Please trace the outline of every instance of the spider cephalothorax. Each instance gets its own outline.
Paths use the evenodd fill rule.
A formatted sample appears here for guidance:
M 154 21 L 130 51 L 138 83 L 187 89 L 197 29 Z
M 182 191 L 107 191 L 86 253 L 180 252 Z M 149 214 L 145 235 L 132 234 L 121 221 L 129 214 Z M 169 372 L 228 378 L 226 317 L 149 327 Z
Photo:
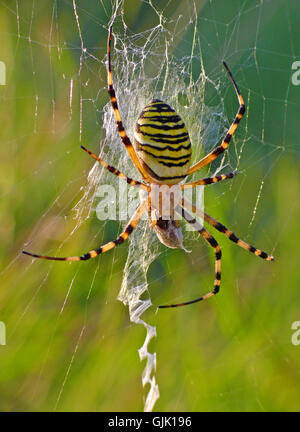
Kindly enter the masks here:
M 118 106 L 112 80 L 110 51 L 111 43 L 112 27 L 110 27 L 107 46 L 108 62 L 107 69 L 108 91 L 120 137 L 133 163 L 143 178 L 143 182 L 131 179 L 82 146 L 85 151 L 112 173 L 127 181 L 127 183 L 140 189 L 144 194 L 140 204 L 122 233 L 117 239 L 80 256 L 64 257 L 57 257 L 43 256 L 22 251 L 26 254 L 36 258 L 61 261 L 85 261 L 109 250 L 124 242 L 136 227 L 144 212 L 148 212 L 150 224 L 155 230 L 160 241 L 167 246 L 173 248 L 180 247 L 184 249 L 182 242 L 182 232 L 178 221 L 175 217 L 175 213 L 179 214 L 198 231 L 207 243 L 215 250 L 215 278 L 213 290 L 197 299 L 179 304 L 157 306 L 163 308 L 181 306 L 194 303 L 208 298 L 219 292 L 221 280 L 221 250 L 216 240 L 186 209 L 199 216 L 206 222 L 241 247 L 268 261 L 273 261 L 273 257 L 238 238 L 234 233 L 208 214 L 183 198 L 178 202 L 171 201 L 169 218 L 165 217 L 162 203 L 154 204 L 151 194 L 156 187 L 167 188 L 167 197 L 172 196 L 171 189 L 177 184 L 181 191 L 201 185 L 206 185 L 235 177 L 235 172 L 198 180 L 188 183 L 179 184 L 189 175 L 209 164 L 226 150 L 235 131 L 245 111 L 244 101 L 236 83 L 225 61 L 224 66 L 233 84 L 239 103 L 239 108 L 235 118 L 221 144 L 195 164 L 190 167 L 191 155 L 191 144 L 188 132 L 180 116 L 167 104 L 157 99 L 152 100 L 143 110 L 138 119 L 135 128 L 133 145 L 125 132 Z

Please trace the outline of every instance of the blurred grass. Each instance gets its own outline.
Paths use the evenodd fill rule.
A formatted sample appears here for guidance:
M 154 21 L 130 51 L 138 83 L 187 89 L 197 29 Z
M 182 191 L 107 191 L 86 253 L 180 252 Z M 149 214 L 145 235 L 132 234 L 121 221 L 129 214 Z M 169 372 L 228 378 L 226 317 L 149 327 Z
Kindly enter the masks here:
M 7 0 L 0 4 L 1 51 L 0 58 L 7 66 L 7 85 L 0 88 L 0 114 L 2 121 L 0 155 L 0 252 L 1 260 L 0 319 L 7 325 L 7 346 L 0 346 L 0 407 L 1 411 L 40 410 L 143 410 L 141 372 L 144 366 L 139 361 L 137 350 L 143 343 L 145 330 L 129 323 L 127 310 L 116 299 L 126 258 L 126 244 L 95 261 L 77 265 L 31 261 L 19 253 L 28 239 L 34 239 L 29 249 L 51 252 L 67 237 L 76 224 L 69 212 L 81 196 L 80 187 L 85 184 L 91 161 L 79 150 L 80 96 L 83 100 L 82 141 L 95 149 L 103 136 L 101 110 L 107 101 L 104 65 L 87 57 L 80 77 L 78 71 L 81 50 L 72 2 L 17 2 L 18 10 Z M 206 210 L 246 240 L 275 255 L 276 261 L 269 265 L 235 246 L 219 233 L 215 234 L 223 250 L 223 276 L 221 293 L 209 302 L 180 309 L 155 312 L 154 308 L 147 312 L 148 319 L 157 326 L 158 336 L 149 347 L 157 352 L 157 376 L 161 396 L 156 406 L 157 410 L 207 411 L 300 410 L 299 347 L 291 345 L 291 323 L 300 319 L 298 242 L 300 238 L 299 214 L 299 141 L 298 137 L 299 89 L 290 85 L 291 65 L 297 55 L 297 3 L 274 1 L 261 6 L 260 2 L 225 2 L 199 3 L 199 29 L 207 76 L 219 76 L 221 60 L 227 58 L 250 107 L 237 135 L 236 147 L 244 145 L 240 174 L 233 182 L 206 189 Z M 199 241 L 192 244 L 193 254 L 166 250 L 151 266 L 149 272 L 149 289 L 154 303 L 187 300 L 207 291 L 213 282 L 212 253 Z M 77 1 L 82 34 L 91 54 L 100 59 L 104 56 L 108 18 L 99 3 Z M 64 251 L 84 251 L 94 244 L 115 237 L 119 224 L 108 223 L 104 230 L 94 214 L 66 243 Z M 131 30 L 139 32 L 156 24 L 146 5 L 138 0 L 127 1 L 124 13 Z M 224 94 L 228 118 L 233 117 L 237 107 L 230 85 Z M 175 49 L 177 55 L 189 52 L 192 33 L 188 30 Z M 263 179 L 264 183 L 254 222 L 250 223 Z M 69 100 L 71 77 L 75 81 L 71 116 Z M 184 0 L 180 5 L 190 12 L 191 2 Z M 167 13 L 175 15 L 171 1 Z M 110 11 L 109 2 L 104 2 L 108 15 Z M 155 1 L 160 8 L 165 2 Z

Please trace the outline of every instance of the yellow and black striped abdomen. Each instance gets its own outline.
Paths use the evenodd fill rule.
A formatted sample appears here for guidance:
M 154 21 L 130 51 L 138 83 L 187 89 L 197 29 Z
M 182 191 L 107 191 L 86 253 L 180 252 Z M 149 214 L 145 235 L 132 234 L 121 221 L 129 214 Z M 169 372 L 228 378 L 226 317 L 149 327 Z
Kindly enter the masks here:
M 157 99 L 150 102 L 142 111 L 135 125 L 134 142 L 134 146 L 137 154 L 143 166 L 151 178 L 158 183 L 175 184 L 183 180 L 186 176 L 190 165 L 191 155 L 191 144 L 187 130 L 184 123 L 179 115 L 167 104 Z

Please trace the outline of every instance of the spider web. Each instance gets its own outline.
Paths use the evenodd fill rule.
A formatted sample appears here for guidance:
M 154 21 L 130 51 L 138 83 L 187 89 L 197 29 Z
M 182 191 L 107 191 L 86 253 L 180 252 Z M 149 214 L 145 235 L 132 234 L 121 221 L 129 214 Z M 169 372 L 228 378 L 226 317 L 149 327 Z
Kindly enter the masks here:
M 183 114 L 192 142 L 198 143 L 194 149 L 194 154 L 198 159 L 206 142 L 217 142 L 225 131 L 222 121 L 222 106 L 211 109 L 204 104 L 204 88 L 209 83 L 218 94 L 218 86 L 201 74 L 195 79 L 192 75 L 193 52 L 197 43 L 196 35 L 191 47 L 191 56 L 177 59 L 172 51 L 175 37 L 181 37 L 176 32 L 182 18 L 182 15 L 173 20 L 164 17 L 164 12 L 157 10 L 151 2 L 147 3 L 156 17 L 157 26 L 136 35 L 130 33 L 122 14 L 124 5 L 122 1 L 115 4 L 110 22 L 119 33 L 114 33 L 113 59 L 112 63 L 115 88 L 123 121 L 128 131 L 132 131 L 138 115 L 149 101 L 156 97 L 167 101 L 177 111 Z M 156 334 L 156 327 L 145 322 L 141 317 L 152 304 L 149 296 L 147 274 L 149 266 L 158 256 L 160 251 L 156 236 L 148 227 L 148 222 L 144 220 L 138 226 L 129 239 L 128 255 L 124 270 L 121 288 L 118 299 L 128 306 L 130 320 L 135 323 L 144 325 L 147 333 L 144 343 L 139 350 L 140 360 L 146 359 L 146 366 L 142 375 L 143 386 L 149 385 L 144 407 L 144 411 L 152 411 L 155 403 L 159 396 L 159 389 L 155 379 L 156 363 L 156 353 L 148 352 L 148 344 Z M 136 169 L 128 169 L 128 155 L 119 156 L 120 140 L 115 131 L 115 121 L 110 103 L 104 107 L 104 119 L 103 126 L 106 132 L 104 143 L 100 143 L 100 155 L 106 160 L 111 161 L 130 176 L 140 179 Z M 89 184 L 83 197 L 76 206 L 77 214 L 76 219 L 80 220 L 83 209 L 92 207 L 94 200 Z M 105 171 L 99 170 L 97 163 L 90 173 L 90 182 L 93 191 L 94 185 L 112 181 Z M 87 206 L 86 202 L 91 195 L 91 201 Z M 191 28 L 195 30 L 195 23 L 191 23 Z M 222 161 L 215 173 L 223 166 Z M 129 201 L 133 200 L 129 191 Z M 107 151 L 102 153 L 103 145 Z M 147 299 L 142 299 L 146 292 Z M 196 4 L 193 11 L 197 13 Z M 76 2 L 74 8 L 76 14 Z
M 291 11 L 287 5 L 285 13 L 289 54 L 264 45 L 262 41 L 263 30 L 280 9 L 280 2 L 247 1 L 232 3 L 228 11 L 215 11 L 218 2 L 174 1 L 101 1 L 94 4 L 77 0 L 46 2 L 42 15 L 38 2 L 32 0 L 25 5 L 17 0 L 15 4 L 3 2 L 3 14 L 9 18 L 12 27 L 3 33 L 11 37 L 11 57 L 16 63 L 8 69 L 8 83 L 3 92 L 3 100 L 17 102 L 19 97 L 13 95 L 9 82 L 23 61 L 31 74 L 31 89 L 27 93 L 25 82 L 21 98 L 30 98 L 31 110 L 18 130 L 4 137 L 4 141 L 19 149 L 31 141 L 26 157 L 29 167 L 15 187 L 32 179 L 34 183 L 51 168 L 50 180 L 41 193 L 36 186 L 30 200 L 39 202 L 38 214 L 31 225 L 27 219 L 27 229 L 18 238 L 20 248 L 55 255 L 74 255 L 74 251 L 85 252 L 116 237 L 129 218 L 123 216 L 119 222 L 100 221 L 96 218 L 100 185 L 113 185 L 117 191 L 122 190 L 133 210 L 139 200 L 136 189 L 122 186 L 118 179 L 96 164 L 86 173 L 82 168 L 86 155 L 75 156 L 80 143 L 100 155 L 104 160 L 136 180 L 141 179 L 130 161 L 117 133 L 112 110 L 107 96 L 105 71 L 106 57 L 105 41 L 109 24 L 113 24 L 112 57 L 113 80 L 124 125 L 131 139 L 137 115 L 152 98 L 160 98 L 173 107 L 184 118 L 193 146 L 193 160 L 197 161 L 221 141 L 238 108 L 231 82 L 221 66 L 223 58 L 228 62 L 243 94 L 248 111 L 230 150 L 208 168 L 207 176 L 239 169 L 241 186 L 233 191 L 231 184 L 227 183 L 216 189 L 211 214 L 233 193 L 233 208 L 237 205 L 245 181 L 259 162 L 265 168 L 255 185 L 255 194 L 245 214 L 247 226 L 245 240 L 250 239 L 257 224 L 265 194 L 265 184 L 285 151 L 300 152 L 290 136 L 288 111 L 293 104 L 289 82 L 279 96 L 273 97 L 269 89 L 264 87 L 264 73 L 279 73 L 282 59 L 291 61 L 296 59 Z M 5 283 L 22 284 L 16 312 L 12 313 L 14 300 L 5 297 L 8 318 L 13 315 L 8 337 L 16 343 L 16 353 L 21 345 L 21 328 L 26 328 L 24 335 L 30 336 L 32 310 L 45 301 L 45 291 L 56 279 L 58 271 L 66 274 L 62 300 L 58 293 L 52 304 L 61 299 L 60 306 L 54 308 L 52 330 L 46 333 L 48 340 L 41 351 L 39 363 L 29 362 L 29 369 L 36 378 L 34 386 L 28 390 L 29 402 L 19 402 L 22 408 L 60 409 L 65 396 L 72 407 L 71 389 L 76 389 L 76 376 L 71 372 L 81 366 L 77 356 L 87 347 L 88 334 L 98 312 L 90 305 L 94 297 L 108 306 L 114 303 L 110 293 L 95 295 L 99 284 L 119 286 L 118 299 L 128 306 L 130 322 L 145 326 L 141 344 L 136 347 L 145 365 L 136 367 L 142 378 L 145 411 L 152 411 L 159 396 L 155 350 L 150 342 L 156 335 L 155 316 L 150 287 L 149 270 L 159 257 L 168 259 L 173 252 L 161 246 L 146 220 L 142 220 L 129 238 L 125 261 L 115 250 L 91 264 L 89 276 L 81 270 L 84 263 L 57 270 L 59 264 L 25 260 L 18 255 L 4 264 L 3 276 Z M 50 390 L 46 377 L 51 365 L 54 348 L 64 331 L 72 334 L 68 357 L 62 356 L 64 367 L 57 379 L 52 399 L 37 403 L 43 389 Z M 71 318 L 69 305 L 77 301 L 84 305 L 82 321 L 74 333 L 67 322 Z M 131 324 L 119 324 L 119 330 L 100 330 L 94 336 L 109 340 L 114 331 L 121 334 L 133 331 Z M 187 249 L 197 247 L 199 237 L 187 228 L 184 233 Z M 273 254 L 280 237 L 273 241 L 265 229 L 264 236 L 267 251 Z M 270 106 L 277 111 L 281 121 L 270 130 Z M 31 155 L 38 150 L 44 138 L 51 150 L 43 149 L 35 161 L 31 161 Z M 47 62 L 49 70 L 46 79 L 41 74 L 39 57 Z M 255 82 L 246 81 L 245 75 L 249 69 L 258 71 Z M 119 196 L 109 204 L 120 210 Z M 3 185 L 5 199 L 10 192 L 10 183 Z M 196 266 L 205 263 L 205 256 L 193 260 Z M 99 405 L 91 405 L 90 409 L 101 410 L 104 402 L 99 399 Z M 168 270 L 170 275 L 178 275 L 180 268 Z M 21 213 L 30 212 L 30 206 L 25 204 Z M 133 19 L 131 14 L 135 9 L 139 11 Z M 272 55 L 279 61 L 272 65 Z M 66 181 L 65 186 L 59 182 L 63 177 Z M 126 364 L 118 379 L 126 372 Z M 22 50 L 26 46 L 27 59 Z M 251 116 L 253 106 L 257 114 Z M 22 271 L 16 272 L 20 262 Z M 124 345 L 119 351 L 129 350 Z M 178 301 L 175 294 L 171 302 Z M 107 317 L 106 324 L 114 318 Z M 254 24 L 249 29 L 247 22 Z

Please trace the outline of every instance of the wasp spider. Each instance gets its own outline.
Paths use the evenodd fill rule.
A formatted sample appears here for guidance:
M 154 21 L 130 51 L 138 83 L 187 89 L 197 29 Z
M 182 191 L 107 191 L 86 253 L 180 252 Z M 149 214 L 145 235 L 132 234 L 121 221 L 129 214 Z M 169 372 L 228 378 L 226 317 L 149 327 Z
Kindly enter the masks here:
M 62 257 L 43 256 L 24 251 L 27 255 L 37 258 L 60 261 L 86 261 L 110 250 L 125 241 L 136 227 L 144 212 L 148 212 L 150 224 L 156 232 L 160 241 L 167 246 L 173 248 L 182 247 L 182 234 L 179 221 L 173 217 L 167 219 L 163 218 L 159 208 L 152 208 L 150 195 L 152 185 L 166 185 L 170 187 L 181 182 L 189 175 L 209 164 L 226 150 L 235 131 L 245 111 L 244 101 L 237 85 L 226 63 L 222 62 L 233 84 L 239 103 L 239 108 L 236 116 L 221 144 L 195 164 L 190 167 L 191 157 L 191 144 L 187 130 L 181 118 L 169 105 L 158 99 L 152 100 L 142 111 L 135 125 L 134 140 L 132 144 L 124 129 L 112 81 L 111 62 L 111 43 L 112 27 L 110 27 L 108 36 L 107 51 L 108 60 L 107 69 L 108 91 L 120 137 L 133 163 L 143 178 L 143 182 L 136 181 L 128 177 L 82 146 L 82 148 L 103 166 L 113 174 L 122 178 L 129 184 L 145 191 L 146 197 L 141 203 L 131 218 L 124 230 L 117 239 L 80 256 Z M 178 213 L 197 230 L 207 243 L 215 250 L 215 277 L 213 290 L 197 299 L 178 304 L 162 305 L 157 307 L 164 308 L 182 306 L 205 300 L 219 292 L 221 277 L 221 250 L 216 240 L 186 209 L 201 217 L 210 225 L 241 247 L 268 261 L 275 260 L 272 256 L 238 238 L 234 233 L 208 214 L 195 206 L 186 199 L 182 199 L 181 204 L 171 210 L 172 214 Z M 230 173 L 186 183 L 179 185 L 180 189 L 192 188 L 202 185 L 206 185 L 232 178 L 236 172 Z

